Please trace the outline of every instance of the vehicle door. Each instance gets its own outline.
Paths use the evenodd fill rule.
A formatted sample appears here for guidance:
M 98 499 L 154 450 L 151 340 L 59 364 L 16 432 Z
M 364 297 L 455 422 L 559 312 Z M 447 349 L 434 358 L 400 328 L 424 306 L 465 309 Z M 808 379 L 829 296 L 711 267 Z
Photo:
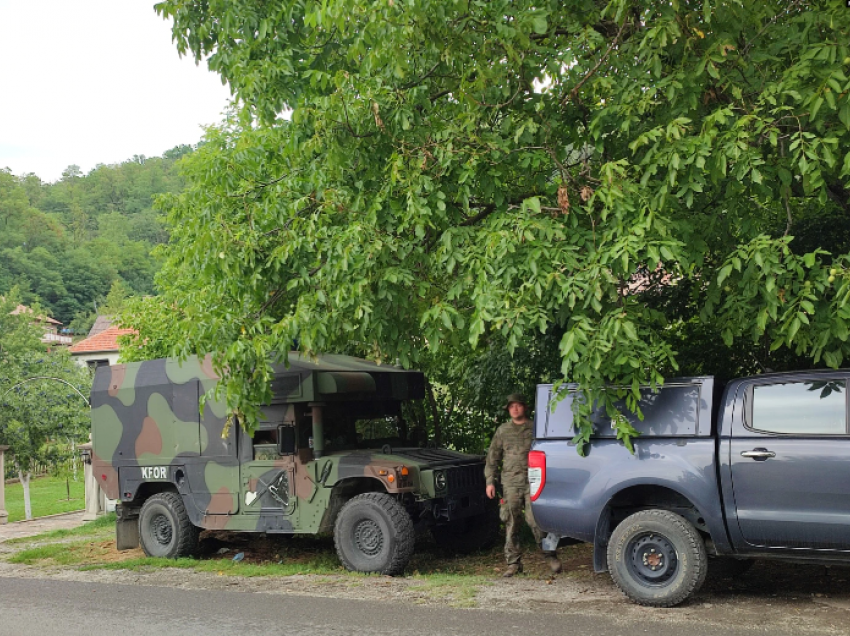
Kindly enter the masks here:
M 850 550 L 850 437 L 848 433 L 848 397 L 846 377 L 818 375 L 802 379 L 798 377 L 777 380 L 763 379 L 744 387 L 742 418 L 738 419 L 730 445 L 730 460 L 732 484 L 739 528 L 745 542 L 752 546 L 767 548 Z
M 296 510 L 297 500 L 295 496 L 296 461 L 293 455 L 280 455 L 278 441 L 280 426 L 289 424 L 286 417 L 289 405 L 272 405 L 263 408 L 263 416 L 253 437 L 244 436 L 241 450 L 240 473 L 241 471 L 240 488 L 242 509 L 245 514 L 260 514 L 273 517 L 291 517 Z M 287 530 L 291 521 L 285 523 L 280 519 L 272 519 L 262 524 L 264 528 Z

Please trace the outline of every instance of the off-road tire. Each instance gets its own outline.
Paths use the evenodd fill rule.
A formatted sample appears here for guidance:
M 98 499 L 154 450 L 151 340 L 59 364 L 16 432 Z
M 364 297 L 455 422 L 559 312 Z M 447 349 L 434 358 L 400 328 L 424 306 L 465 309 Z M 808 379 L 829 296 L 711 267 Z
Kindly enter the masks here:
M 334 539 L 336 550 L 340 560 L 346 569 L 361 572 L 373 572 L 389 575 L 397 575 L 403 572 L 413 553 L 415 541 L 415 533 L 412 521 L 404 507 L 394 498 L 388 494 L 371 492 L 355 496 L 342 507 L 335 522 Z
M 693 525 L 679 515 L 665 510 L 644 510 L 629 516 L 616 527 L 609 542 L 607 556 L 609 570 L 616 586 L 634 602 L 643 605 L 661 607 L 670 607 L 679 604 L 701 588 L 704 582 L 708 568 L 704 541 Z
M 432 527 L 431 533 L 435 543 L 439 549 L 451 554 L 464 555 L 491 548 L 494 544 L 498 536 L 500 522 L 498 508 L 488 502 L 486 511 L 482 514 Z
M 172 492 L 164 492 L 152 496 L 143 504 L 139 517 L 139 529 L 140 543 L 146 555 L 150 557 L 175 558 L 193 556 L 198 552 L 200 530 L 191 523 L 180 495 Z

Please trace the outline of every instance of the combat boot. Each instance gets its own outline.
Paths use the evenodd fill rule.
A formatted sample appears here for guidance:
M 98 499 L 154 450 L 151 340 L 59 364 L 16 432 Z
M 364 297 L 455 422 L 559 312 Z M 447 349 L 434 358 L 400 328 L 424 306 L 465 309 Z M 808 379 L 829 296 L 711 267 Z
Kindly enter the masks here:
M 550 569 L 553 574 L 559 574 L 562 570 L 562 565 L 560 561 L 554 552 L 545 554 L 545 559 Z
M 510 564 L 507 568 L 503 574 L 503 577 L 508 578 L 512 577 L 517 574 L 523 572 L 523 567 L 521 563 L 515 564 Z

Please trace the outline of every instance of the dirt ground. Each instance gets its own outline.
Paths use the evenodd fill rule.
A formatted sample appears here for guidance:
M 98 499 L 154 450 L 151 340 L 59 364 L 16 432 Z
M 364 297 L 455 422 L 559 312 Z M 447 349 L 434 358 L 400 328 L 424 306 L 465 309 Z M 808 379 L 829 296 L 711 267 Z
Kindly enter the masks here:
M 502 579 L 503 564 L 498 547 L 487 553 L 457 561 L 440 554 L 433 545 L 420 545 L 405 577 L 394 577 L 339 574 L 247 577 L 171 568 L 153 568 L 145 570 L 83 570 L 78 567 L 45 567 L 11 564 L 3 558 L 32 545 L 0 543 L 0 577 L 45 577 L 66 580 L 193 589 L 223 589 L 266 594 L 285 594 L 377 600 L 421 605 L 531 612 L 616 616 L 630 625 L 637 623 L 645 627 L 657 621 L 682 625 L 709 624 L 751 626 L 775 633 L 804 634 L 850 634 L 850 569 L 761 561 L 744 575 L 732 579 L 710 574 L 704 587 L 693 599 L 679 607 L 670 609 L 643 608 L 627 601 L 614 586 L 607 574 L 593 574 L 590 547 L 582 544 L 558 549 L 566 570 L 553 578 L 538 554 L 526 554 L 524 574 L 510 579 Z M 295 562 L 333 551 L 332 543 L 325 539 L 262 538 L 222 533 L 207 540 L 209 558 L 229 562 L 233 554 L 244 553 L 243 563 Z M 117 553 L 109 540 L 91 543 L 99 563 L 142 557 L 141 550 Z M 464 576 L 444 577 L 445 573 L 468 575 Z

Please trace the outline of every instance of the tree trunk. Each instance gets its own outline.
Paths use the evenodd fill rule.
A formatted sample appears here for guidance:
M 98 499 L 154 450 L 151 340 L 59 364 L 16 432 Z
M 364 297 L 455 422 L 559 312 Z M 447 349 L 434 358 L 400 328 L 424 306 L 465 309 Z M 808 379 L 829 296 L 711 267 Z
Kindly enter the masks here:
M 442 440 L 440 421 L 438 408 L 432 385 L 426 378 L 426 389 L 428 393 L 428 398 L 432 414 L 434 435 L 434 441 L 437 446 L 441 446 Z
M 25 520 L 32 520 L 32 511 L 30 495 L 30 486 L 31 472 L 24 473 L 20 468 L 18 472 L 19 479 L 22 485 L 23 489 L 25 509 Z
M 71 457 L 72 473 L 73 479 L 76 483 L 78 481 L 78 477 L 77 472 L 78 467 L 77 463 L 78 459 L 78 454 L 76 449 L 76 445 L 74 440 L 69 438 L 70 443 L 71 447 Z

